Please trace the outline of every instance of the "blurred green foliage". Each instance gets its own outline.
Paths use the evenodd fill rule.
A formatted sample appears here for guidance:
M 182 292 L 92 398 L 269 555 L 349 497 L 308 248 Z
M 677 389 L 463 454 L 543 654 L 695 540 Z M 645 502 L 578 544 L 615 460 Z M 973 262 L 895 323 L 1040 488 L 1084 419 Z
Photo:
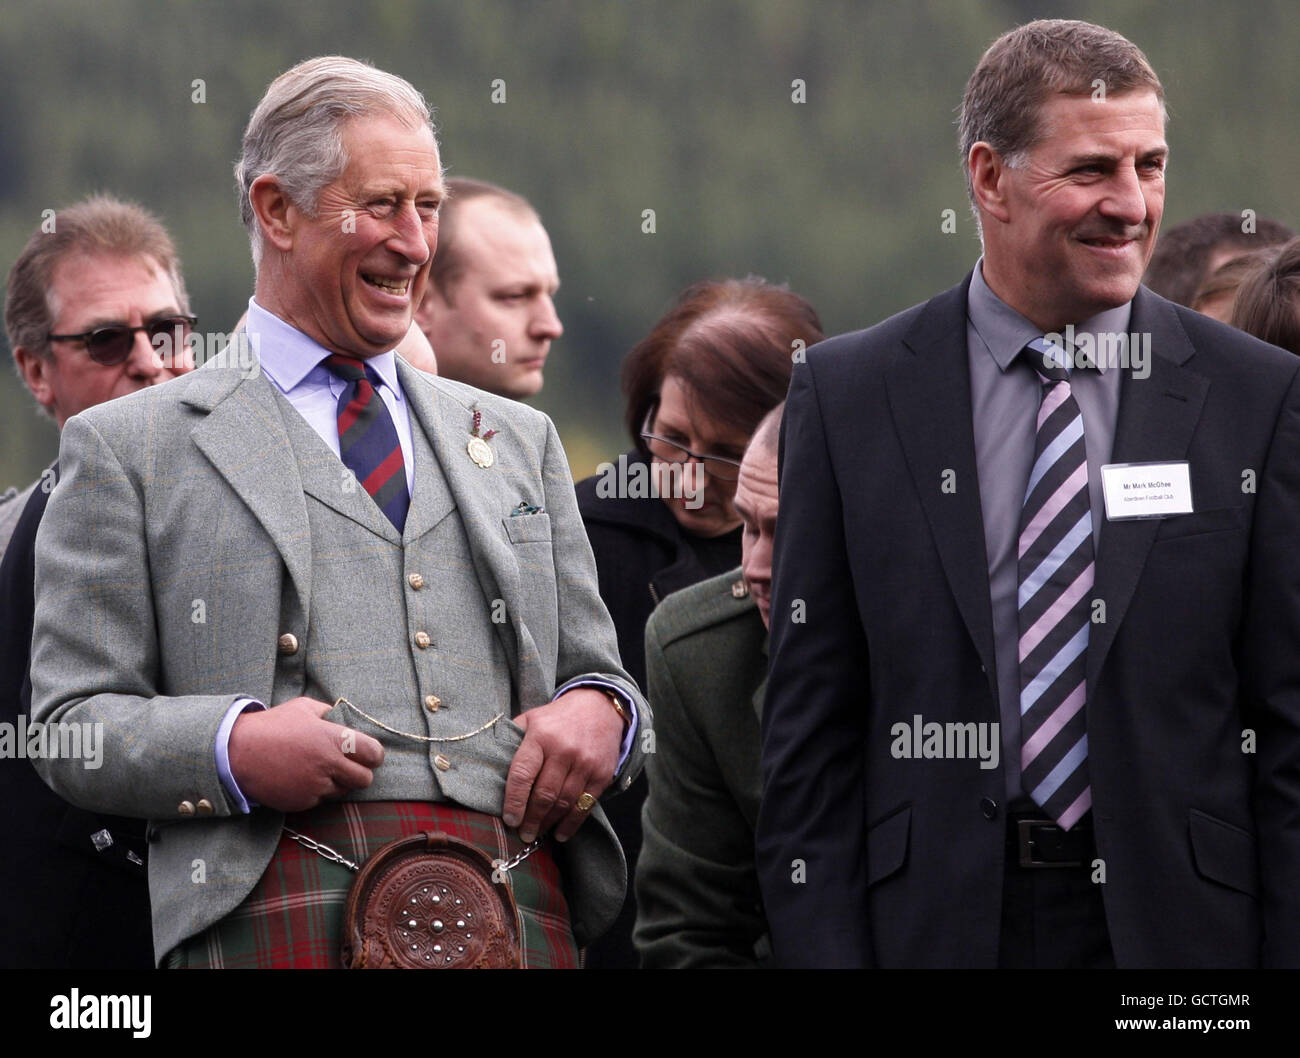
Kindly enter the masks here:
M 1082 17 L 1118 29 L 1144 48 L 1167 86 L 1171 159 L 1165 226 L 1209 210 L 1251 208 L 1294 225 L 1300 218 L 1295 185 L 1300 159 L 1295 132 L 1300 28 L 1293 0 L 1225 4 L 1211 0 L 1095 0 L 1074 4 L 1000 0 L 911 0 L 907 4 L 768 0 L 645 3 L 620 0 L 347 3 L 343 2 L 6 0 L 0 19 L 0 250 L 6 270 L 45 210 L 102 189 L 140 201 L 162 215 L 178 243 L 201 328 L 228 331 L 251 293 L 252 269 L 236 210 L 231 170 L 249 112 L 273 77 L 304 57 L 337 52 L 363 58 L 411 80 L 435 106 L 448 171 L 497 181 L 532 198 L 552 234 L 563 283 L 557 304 L 566 329 L 548 364 L 545 390 L 532 402 L 555 417 L 577 477 L 622 449 L 618 376 L 621 359 L 681 287 L 701 277 L 754 273 L 789 284 L 817 306 L 829 333 L 866 326 L 957 282 L 979 253 L 957 160 L 953 120 L 965 79 L 990 39 L 1033 17 Z M 56 453 L 57 439 L 12 372 L 0 372 L 0 484 L 30 482 Z M 941 232 L 943 210 L 957 212 L 957 234 Z M 656 233 L 641 232 L 645 209 L 655 209 Z M 505 81 L 506 102 L 492 103 L 493 80 Z M 791 102 L 794 80 L 805 82 L 806 103 Z M 205 102 L 192 102 L 196 78 L 203 80 Z

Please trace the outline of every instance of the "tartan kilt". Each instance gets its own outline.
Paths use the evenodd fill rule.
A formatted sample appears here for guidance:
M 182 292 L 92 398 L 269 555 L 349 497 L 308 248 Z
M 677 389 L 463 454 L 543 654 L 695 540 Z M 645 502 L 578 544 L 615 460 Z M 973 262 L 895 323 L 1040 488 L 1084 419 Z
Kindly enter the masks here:
M 169 968 L 240 968 L 341 969 L 342 919 L 348 892 L 357 874 L 281 834 L 278 847 L 257 885 L 228 916 L 172 949 L 164 963 Z M 491 858 L 508 858 L 524 848 L 515 830 L 507 830 L 500 818 L 446 803 L 345 801 L 324 803 L 309 811 L 286 816 L 285 826 L 334 849 L 360 865 L 385 844 L 428 830 L 440 831 L 482 849 Z M 579 968 L 579 958 L 558 868 L 548 842 L 508 873 L 518 911 L 517 924 L 523 968 Z

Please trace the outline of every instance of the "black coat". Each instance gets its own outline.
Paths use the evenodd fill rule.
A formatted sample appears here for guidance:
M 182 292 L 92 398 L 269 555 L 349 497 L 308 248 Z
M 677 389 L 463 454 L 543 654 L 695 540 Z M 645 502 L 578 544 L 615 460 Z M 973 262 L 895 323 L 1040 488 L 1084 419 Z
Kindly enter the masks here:
M 657 603 L 669 594 L 740 565 L 740 529 L 707 545 L 710 550 L 707 560 L 698 555 L 694 538 L 684 530 L 661 498 L 602 497 L 597 494 L 598 475 L 576 484 L 577 501 L 596 560 L 600 594 L 614 622 L 622 665 L 644 690 L 646 683 L 644 628 Z M 644 772 L 624 794 L 607 802 L 604 807 L 627 856 L 629 877 L 633 879 L 642 840 L 641 811 L 648 789 Z M 631 968 L 638 965 L 631 939 L 636 910 L 633 889 L 630 885 L 624 906 L 614 926 L 587 950 L 587 968 Z M 625 455 L 628 466 L 647 463 L 641 453 L 634 451 Z
M 150 911 L 145 864 L 144 820 L 102 815 L 78 808 L 61 799 L 42 781 L 27 758 L 8 757 L 0 761 L 0 968 L 150 968 L 154 966 Z M 31 688 L 28 675 L 34 611 L 34 554 L 36 533 L 50 494 L 38 486 L 21 515 L 0 566 L 0 722 L 17 727 L 20 716 L 29 716 Z

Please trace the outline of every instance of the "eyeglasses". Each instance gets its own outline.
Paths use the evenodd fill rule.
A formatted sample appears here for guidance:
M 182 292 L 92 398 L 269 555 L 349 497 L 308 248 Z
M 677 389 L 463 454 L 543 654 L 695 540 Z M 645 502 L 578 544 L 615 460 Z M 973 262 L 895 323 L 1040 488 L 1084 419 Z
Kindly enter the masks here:
M 176 315 L 154 319 L 141 326 L 131 326 L 124 324 L 113 324 L 76 334 L 47 334 L 47 341 L 76 341 L 83 342 L 91 359 L 102 366 L 111 367 L 122 363 L 130 356 L 136 332 L 145 331 L 154 350 L 179 356 L 198 318 L 192 315 Z
M 725 457 L 697 453 L 684 446 L 650 432 L 649 428 L 656 412 L 657 408 L 653 405 L 648 411 L 640 434 L 641 438 L 646 441 L 652 455 L 659 460 L 672 463 L 683 463 L 691 459 L 696 459 L 701 461 L 707 474 L 714 479 L 728 482 L 738 480 L 741 461 Z

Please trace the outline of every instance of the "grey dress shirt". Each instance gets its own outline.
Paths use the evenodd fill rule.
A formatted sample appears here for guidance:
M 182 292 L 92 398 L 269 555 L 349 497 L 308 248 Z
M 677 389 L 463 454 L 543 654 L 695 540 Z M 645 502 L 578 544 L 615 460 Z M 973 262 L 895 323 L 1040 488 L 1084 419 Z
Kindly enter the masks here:
M 1044 332 L 997 297 L 982 278 L 982 257 L 974 271 L 968 294 L 967 339 L 975 452 L 990 585 L 1003 764 L 1009 803 L 1028 797 L 1021 788 L 1018 644 L 1019 639 L 1017 543 L 1020 515 L 1034 455 L 1037 414 L 1043 386 L 1029 363 L 1017 357 L 1026 344 Z M 1094 556 L 1098 551 L 1104 512 L 1100 467 L 1110 461 L 1119 406 L 1122 371 L 1100 362 L 1095 370 L 1077 368 L 1071 372 L 1071 390 L 1083 415 L 1093 530 Z M 1128 333 L 1131 301 L 1075 325 L 1075 334 Z

